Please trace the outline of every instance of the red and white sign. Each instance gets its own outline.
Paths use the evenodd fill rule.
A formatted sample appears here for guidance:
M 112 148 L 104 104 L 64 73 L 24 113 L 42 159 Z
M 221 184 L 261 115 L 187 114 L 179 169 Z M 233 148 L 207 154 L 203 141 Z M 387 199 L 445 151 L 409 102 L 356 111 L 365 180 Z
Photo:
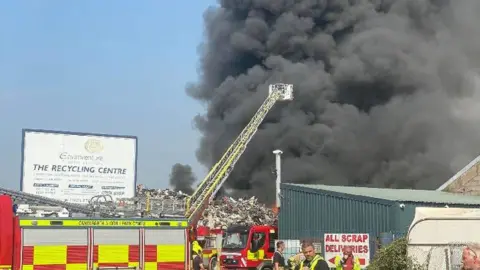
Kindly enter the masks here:
M 362 268 L 366 268 L 369 264 L 370 256 L 370 249 L 369 234 L 324 234 L 324 254 L 325 258 L 328 262 L 330 267 L 334 268 L 335 257 L 339 255 L 342 256 L 343 248 L 348 246 L 352 248 L 353 252 L 353 255 L 359 259 Z

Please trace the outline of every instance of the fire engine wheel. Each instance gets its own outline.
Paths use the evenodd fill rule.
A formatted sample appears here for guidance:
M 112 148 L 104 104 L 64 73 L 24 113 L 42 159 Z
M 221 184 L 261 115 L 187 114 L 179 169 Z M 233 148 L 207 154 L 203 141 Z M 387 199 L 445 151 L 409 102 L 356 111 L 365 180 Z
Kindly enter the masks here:
M 265 266 L 267 267 L 264 267 L 260 270 L 272 270 L 274 269 L 269 266 Z
M 212 257 L 210 260 L 208 268 L 210 270 L 217 270 L 217 257 Z

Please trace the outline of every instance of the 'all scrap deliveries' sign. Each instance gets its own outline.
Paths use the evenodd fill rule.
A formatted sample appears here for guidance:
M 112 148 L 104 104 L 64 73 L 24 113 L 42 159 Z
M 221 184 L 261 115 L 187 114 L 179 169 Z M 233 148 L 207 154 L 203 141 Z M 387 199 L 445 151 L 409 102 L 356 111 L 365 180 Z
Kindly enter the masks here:
M 335 268 L 334 261 L 337 255 L 343 256 L 342 252 L 343 248 L 348 246 L 352 247 L 353 255 L 359 259 L 362 268 L 368 267 L 370 257 L 369 234 L 324 234 L 324 245 L 325 247 L 324 252 L 325 258 L 328 262 L 330 267 Z

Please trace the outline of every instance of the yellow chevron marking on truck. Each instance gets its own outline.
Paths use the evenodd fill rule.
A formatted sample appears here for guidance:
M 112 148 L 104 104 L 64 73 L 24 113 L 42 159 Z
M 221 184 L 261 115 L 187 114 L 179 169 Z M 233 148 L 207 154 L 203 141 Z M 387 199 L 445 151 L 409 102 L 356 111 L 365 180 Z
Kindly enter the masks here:
M 42 265 L 63 264 L 67 264 L 67 245 L 63 246 L 35 246 L 34 248 L 33 265 Z
M 184 260 L 185 245 L 158 245 L 157 248 L 157 262 L 183 262 Z
M 99 245 L 98 248 L 98 263 L 125 263 L 129 262 L 129 246 L 127 245 Z
M 87 264 L 66 264 L 66 270 L 84 270 L 88 268 Z

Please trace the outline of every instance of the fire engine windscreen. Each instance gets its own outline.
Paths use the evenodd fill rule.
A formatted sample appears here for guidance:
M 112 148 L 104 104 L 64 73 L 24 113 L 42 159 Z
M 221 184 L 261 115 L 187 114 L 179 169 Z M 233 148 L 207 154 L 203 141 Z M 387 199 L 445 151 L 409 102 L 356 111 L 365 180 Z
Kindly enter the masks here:
M 195 124 L 203 135 L 196 157 L 208 168 L 216 162 L 254 114 L 267 95 L 268 84 L 280 81 L 295 85 L 295 101 L 274 107 L 224 185 L 226 190 L 234 190 L 238 196 L 256 196 L 264 202 L 275 202 L 275 178 L 272 174 L 274 157 L 271 153 L 275 149 L 283 150 L 283 176 L 289 183 L 324 184 L 402 188 L 433 189 L 437 188 L 479 153 L 480 135 L 479 114 L 480 86 L 477 79 L 480 66 L 480 0 L 365 0 L 361 1 L 263 0 L 219 0 L 219 6 L 210 8 L 204 13 L 206 41 L 202 45 L 200 80 L 186 89 L 189 95 L 207 106 L 205 114 L 195 117 Z
M 248 239 L 249 233 L 248 231 L 226 231 L 228 232 L 224 233 L 223 239 L 222 248 L 226 250 L 233 249 L 242 249 L 246 247 L 248 243 Z

